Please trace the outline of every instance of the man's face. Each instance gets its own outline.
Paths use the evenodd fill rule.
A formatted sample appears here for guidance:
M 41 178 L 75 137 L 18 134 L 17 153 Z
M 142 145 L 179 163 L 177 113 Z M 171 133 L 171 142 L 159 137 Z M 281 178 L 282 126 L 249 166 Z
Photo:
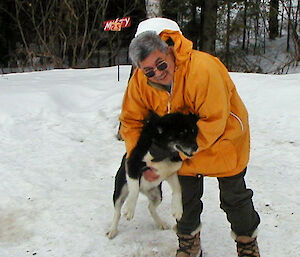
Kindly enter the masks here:
M 173 82 L 175 66 L 175 59 L 171 48 L 170 47 L 167 53 L 159 52 L 161 51 L 157 50 L 153 51 L 147 58 L 140 62 L 140 66 L 139 66 L 143 71 L 145 75 L 150 74 L 154 72 L 154 76 L 150 77 L 147 78 L 152 82 L 164 85 L 169 85 Z

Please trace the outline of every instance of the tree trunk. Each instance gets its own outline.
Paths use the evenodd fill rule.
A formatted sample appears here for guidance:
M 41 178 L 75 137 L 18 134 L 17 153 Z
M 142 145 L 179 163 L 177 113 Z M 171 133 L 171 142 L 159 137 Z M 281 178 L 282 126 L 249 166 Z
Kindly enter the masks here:
M 148 18 L 158 17 L 162 17 L 162 13 L 161 0 L 145 0 L 146 9 L 147 17 Z
M 294 24 L 295 22 L 295 26 L 296 32 L 299 24 L 297 23 L 299 23 L 300 9 L 300 0 L 298 0 L 296 12 L 295 16 L 295 20 Z
M 227 19 L 226 36 L 226 46 L 225 59 L 225 63 L 228 68 L 229 68 L 230 58 L 230 26 L 231 20 L 230 22 L 231 8 L 231 3 L 229 0 L 227 3 Z
M 247 14 L 248 4 L 248 0 L 245 0 L 244 3 L 244 9 L 243 24 L 243 34 L 242 49 L 245 50 L 246 37 L 247 27 Z
M 202 30 L 201 28 L 200 43 L 200 48 L 201 50 L 209 53 L 214 55 L 215 53 L 216 30 L 217 12 L 217 0 L 205 0 L 203 2 L 201 14 L 201 24 Z
M 189 38 L 193 43 L 193 47 L 194 49 L 198 49 L 199 44 L 198 43 L 200 36 L 200 34 L 199 27 L 196 21 L 196 20 L 197 0 L 193 0 L 191 3 L 191 20 L 188 24 L 188 28 Z
M 269 21 L 269 36 L 271 40 L 275 39 L 278 35 L 278 22 L 279 4 L 279 0 L 270 0 L 270 4 Z
M 283 24 L 284 20 L 284 11 L 285 11 L 284 7 L 282 7 L 281 16 L 281 20 L 279 32 L 279 37 L 282 37 Z
M 294 44 L 295 52 L 295 59 L 298 63 L 300 60 L 300 37 L 298 33 L 297 26 L 298 28 L 298 18 L 300 10 L 300 0 L 298 0 L 296 12 L 294 17 L 294 21 L 292 23 L 292 36 Z
M 259 12 L 260 4 L 260 0 L 256 0 L 255 11 L 255 39 L 253 53 L 255 55 L 257 54 L 256 50 L 257 50 L 258 39 L 259 29 Z
M 287 36 L 287 52 L 289 52 L 290 48 L 290 36 L 291 20 L 291 12 L 292 2 L 293 1 L 289 0 L 288 13 L 288 21 Z
M 263 11 L 262 15 L 263 25 L 263 52 L 265 55 L 266 51 L 266 27 L 267 29 L 266 21 L 266 17 L 265 19 L 267 12 L 265 8 L 266 4 L 265 6 L 265 0 L 262 1 Z M 278 26 L 276 27 L 278 28 Z M 278 29 L 277 30 L 278 33 Z

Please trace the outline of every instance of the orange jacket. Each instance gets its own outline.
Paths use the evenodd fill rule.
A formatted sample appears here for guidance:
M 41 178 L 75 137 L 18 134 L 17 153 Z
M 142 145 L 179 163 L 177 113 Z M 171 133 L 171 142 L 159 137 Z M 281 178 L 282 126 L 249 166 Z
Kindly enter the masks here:
M 161 115 L 178 111 L 186 113 L 190 112 L 198 115 L 200 119 L 197 124 L 199 129 L 197 140 L 199 151 L 190 159 L 184 159 L 182 167 L 179 171 L 179 175 L 188 175 L 193 176 L 199 174 L 221 177 L 233 176 L 241 172 L 247 165 L 249 158 L 249 150 L 250 146 L 248 119 L 247 111 L 237 92 L 234 84 L 230 78 L 227 69 L 218 59 L 206 53 L 198 51 L 192 49 L 192 43 L 178 32 L 165 30 L 159 36 L 166 41 L 170 36 L 174 43 L 174 52 L 176 60 L 176 65 L 172 90 L 171 94 L 148 81 L 142 70 L 136 69 L 125 92 L 120 119 L 122 124 L 121 132 L 126 144 L 127 155 L 129 156 L 136 144 L 142 127 L 142 120 L 148 115 L 148 110 L 152 110 Z

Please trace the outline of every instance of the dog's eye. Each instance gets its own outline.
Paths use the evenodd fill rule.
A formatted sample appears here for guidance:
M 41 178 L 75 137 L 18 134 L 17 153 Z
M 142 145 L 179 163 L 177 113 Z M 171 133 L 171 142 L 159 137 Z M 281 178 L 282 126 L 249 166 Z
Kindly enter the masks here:
M 158 134 L 160 134 L 160 136 L 163 132 L 163 128 L 162 127 L 158 127 L 157 130 Z
M 198 133 L 198 129 L 192 128 L 191 132 L 194 134 L 197 134 Z
M 179 135 L 181 137 L 185 136 L 187 134 L 188 130 L 186 128 L 185 130 L 180 132 Z

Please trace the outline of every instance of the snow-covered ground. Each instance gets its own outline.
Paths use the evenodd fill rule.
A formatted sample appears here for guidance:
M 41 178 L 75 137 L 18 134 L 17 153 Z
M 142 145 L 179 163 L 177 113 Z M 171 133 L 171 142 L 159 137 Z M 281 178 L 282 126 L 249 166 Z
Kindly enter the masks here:
M 113 212 L 112 198 L 114 177 L 124 151 L 124 144 L 115 138 L 123 93 L 125 89 L 130 67 L 121 65 L 121 82 L 117 81 L 117 67 L 97 69 L 73 70 L 60 70 L 4 75 L 0 76 L 0 251 L 0 257 L 25 257 L 29 256 L 52 257 L 144 257 L 148 256 L 167 257 L 174 256 L 177 245 L 176 234 L 171 230 L 160 231 L 156 229 L 147 209 L 147 198 L 140 196 L 134 220 L 129 222 L 122 218 L 119 225 L 119 235 L 111 241 L 104 236 L 111 223 Z M 252 153 L 246 178 L 248 186 L 254 190 L 254 203 L 262 219 L 258 239 L 262 257 L 300 257 L 300 133 L 300 74 L 280 75 L 269 75 L 230 73 L 249 111 L 252 135 Z M 201 236 L 205 257 L 221 256 L 226 257 L 236 256 L 234 243 L 230 236 L 230 226 L 219 206 L 217 182 L 215 178 L 205 178 L 203 225 Z M 176 224 L 170 213 L 170 191 L 167 183 L 164 187 L 164 200 L 159 209 L 159 213 L 171 225 Z

